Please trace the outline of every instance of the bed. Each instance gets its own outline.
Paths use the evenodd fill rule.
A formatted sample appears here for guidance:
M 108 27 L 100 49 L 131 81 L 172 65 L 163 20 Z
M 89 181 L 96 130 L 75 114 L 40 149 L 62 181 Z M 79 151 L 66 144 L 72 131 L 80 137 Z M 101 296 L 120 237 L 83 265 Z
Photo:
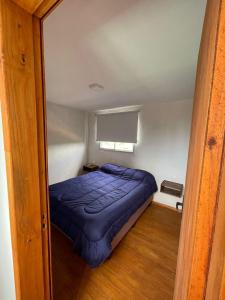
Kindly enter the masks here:
M 152 195 L 157 191 L 157 187 L 155 179 L 152 174 L 142 170 L 127 168 L 113 164 L 105 164 L 97 171 L 73 178 L 56 184 L 50 185 L 49 189 L 50 199 L 51 222 L 56 226 L 73 241 L 73 246 L 76 252 L 92 267 L 96 267 L 106 260 L 110 255 L 112 251 L 145 209 L 150 203 L 152 199 Z

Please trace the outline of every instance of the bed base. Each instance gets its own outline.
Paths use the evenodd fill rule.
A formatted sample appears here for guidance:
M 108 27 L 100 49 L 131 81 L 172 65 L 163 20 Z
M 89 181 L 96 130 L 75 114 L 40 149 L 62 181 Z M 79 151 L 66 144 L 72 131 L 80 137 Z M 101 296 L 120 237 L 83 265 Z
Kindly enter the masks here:
M 121 229 L 116 235 L 111 242 L 112 250 L 114 250 L 120 242 L 129 231 L 135 224 L 139 218 L 143 213 L 146 209 L 151 203 L 153 199 L 153 196 L 151 196 L 129 219 L 127 223 L 125 223 Z

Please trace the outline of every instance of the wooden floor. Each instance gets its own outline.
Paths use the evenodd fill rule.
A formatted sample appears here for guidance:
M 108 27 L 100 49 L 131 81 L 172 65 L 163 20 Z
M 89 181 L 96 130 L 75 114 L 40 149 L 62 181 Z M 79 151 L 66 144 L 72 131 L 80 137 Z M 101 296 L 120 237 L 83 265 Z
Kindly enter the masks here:
M 148 299 L 167 300 L 172 299 L 174 284 L 181 214 L 153 203 L 144 213 L 136 224 L 113 252 L 112 256 L 101 266 L 96 269 L 90 269 L 72 250 L 71 242 L 66 238 L 55 228 L 52 229 L 53 279 L 54 300 L 71 300 L 78 299 L 111 300 L 130 299 L 135 300 Z

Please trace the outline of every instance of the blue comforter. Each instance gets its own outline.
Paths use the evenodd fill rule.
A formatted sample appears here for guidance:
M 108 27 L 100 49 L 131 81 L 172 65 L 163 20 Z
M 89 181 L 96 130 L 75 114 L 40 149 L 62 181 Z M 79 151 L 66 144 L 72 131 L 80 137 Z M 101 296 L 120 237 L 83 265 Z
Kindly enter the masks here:
M 111 242 L 113 238 L 127 221 L 130 217 L 157 189 L 156 181 L 150 173 L 141 170 L 133 169 L 111 164 L 105 164 L 97 171 L 73 178 L 60 183 L 54 184 L 49 187 L 50 195 L 51 222 L 56 225 L 73 240 L 74 248 L 79 255 L 84 258 L 91 267 L 95 267 L 102 263 L 111 253 Z

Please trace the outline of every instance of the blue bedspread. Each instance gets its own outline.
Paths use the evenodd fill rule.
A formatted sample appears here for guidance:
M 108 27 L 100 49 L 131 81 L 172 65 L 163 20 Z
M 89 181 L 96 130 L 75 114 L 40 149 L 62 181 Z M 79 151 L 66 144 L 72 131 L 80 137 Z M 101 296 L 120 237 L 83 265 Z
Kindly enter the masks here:
M 54 184 L 49 187 L 50 195 L 51 222 L 57 226 L 74 241 L 74 248 L 86 261 L 91 267 L 95 267 L 102 263 L 111 253 L 111 242 L 113 238 L 130 217 L 157 189 L 156 181 L 150 173 L 141 170 L 133 169 L 111 164 L 105 164 L 97 171 L 73 178 L 60 183 Z

